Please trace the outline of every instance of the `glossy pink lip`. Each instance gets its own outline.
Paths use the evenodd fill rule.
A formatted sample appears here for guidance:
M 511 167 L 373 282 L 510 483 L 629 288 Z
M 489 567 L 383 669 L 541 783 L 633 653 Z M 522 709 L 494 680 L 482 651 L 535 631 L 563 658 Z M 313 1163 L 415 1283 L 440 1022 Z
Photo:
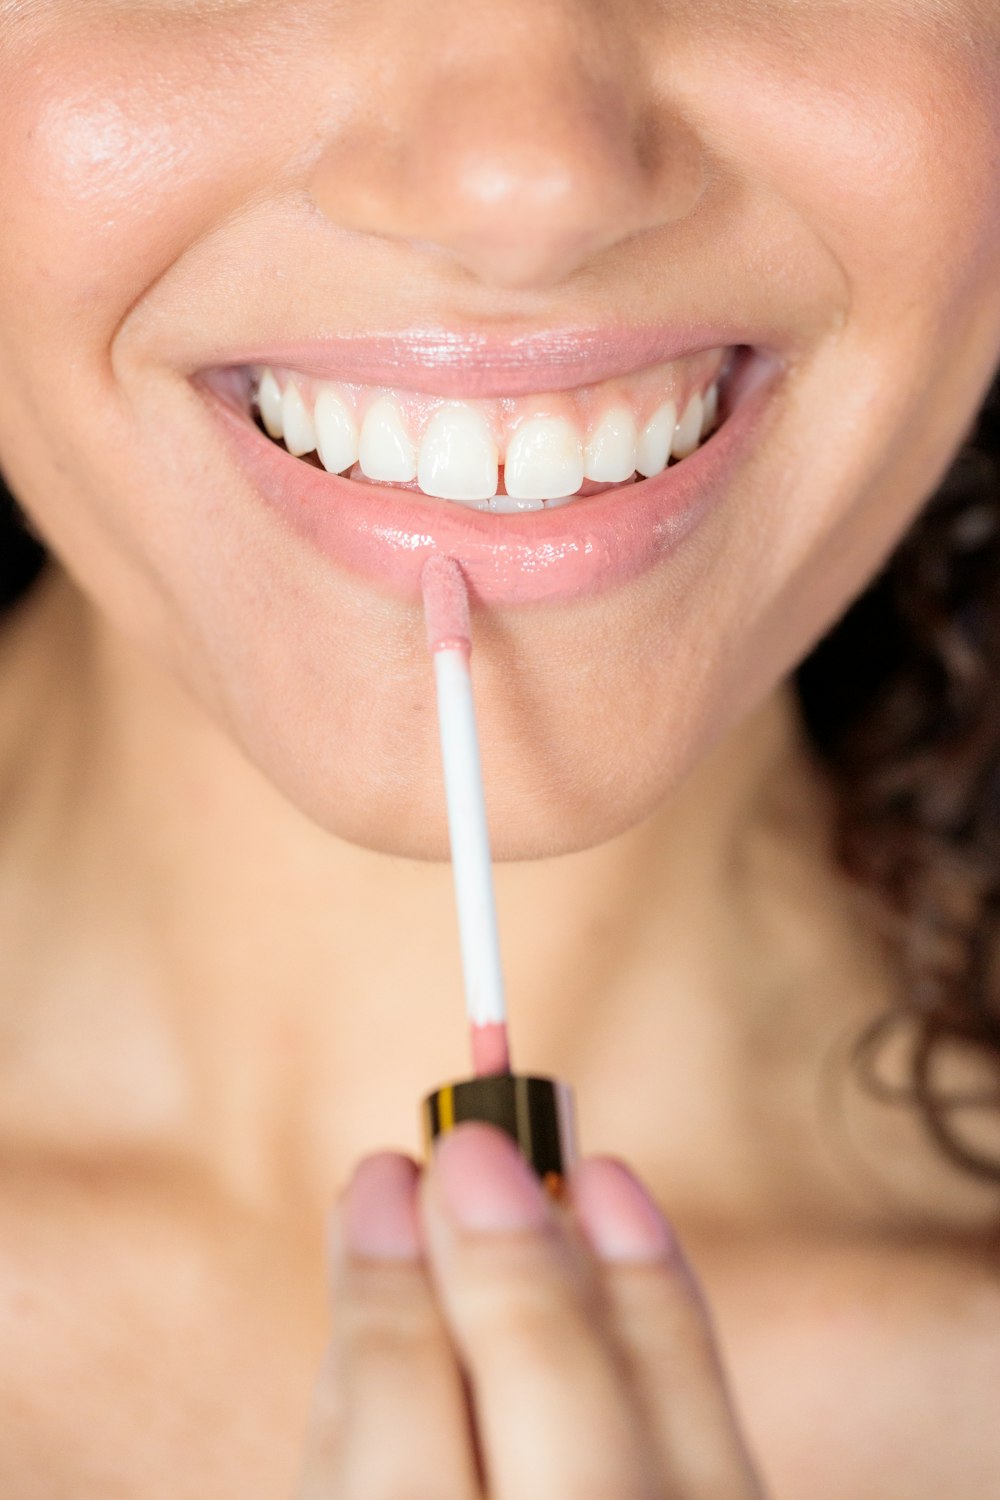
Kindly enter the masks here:
M 235 404 L 209 382 L 198 382 L 242 466 L 268 505 L 322 554 L 351 573 L 409 599 L 419 598 L 422 563 L 434 552 L 459 560 L 474 596 L 484 603 L 519 603 L 563 600 L 608 589 L 638 576 L 670 554 L 723 495 L 726 482 L 750 447 L 780 366 L 760 360 L 733 399 L 733 408 L 721 427 L 694 454 L 654 478 L 589 496 L 552 510 L 518 515 L 493 515 L 446 502 L 426 500 L 414 492 L 365 485 L 335 476 L 292 456 L 269 440 Z
M 454 399 L 513 397 L 565 390 L 623 376 L 652 365 L 669 362 L 710 349 L 743 346 L 780 350 L 785 340 L 754 329 L 675 323 L 668 328 L 649 326 L 620 329 L 574 329 L 538 331 L 517 336 L 430 329 L 380 335 L 344 336 L 232 348 L 217 353 L 212 362 L 216 366 L 272 365 L 321 379 L 394 386 Z

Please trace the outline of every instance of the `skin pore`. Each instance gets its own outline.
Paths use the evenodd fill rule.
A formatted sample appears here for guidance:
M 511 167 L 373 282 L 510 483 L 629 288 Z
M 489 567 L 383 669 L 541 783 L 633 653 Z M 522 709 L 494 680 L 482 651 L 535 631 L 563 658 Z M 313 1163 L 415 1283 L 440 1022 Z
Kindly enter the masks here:
M 321 1220 L 358 1154 L 386 1145 L 416 1152 L 419 1097 L 467 1067 L 430 679 L 416 602 L 382 596 L 283 533 L 236 471 L 188 377 L 243 342 L 415 326 L 510 332 L 704 320 L 767 323 L 786 365 L 758 446 L 689 546 L 626 588 L 562 606 L 476 613 L 476 672 L 516 1062 L 572 1081 L 586 1148 L 619 1153 L 640 1169 L 678 1227 L 716 1313 L 733 1383 L 773 1496 L 985 1495 L 999 1457 L 987 1418 L 1000 1312 L 990 1244 L 995 1195 L 943 1166 L 909 1115 L 873 1106 L 838 1071 L 853 1035 L 893 994 L 869 914 L 830 869 L 826 796 L 798 735 L 788 671 L 877 568 L 947 467 L 1000 357 L 1000 19 L 991 0 L 555 3 L 423 4 L 418 34 L 405 4 L 0 2 L 0 467 L 60 562 L 0 633 L 0 871 L 3 1346 L 0 1407 L 20 1414 L 0 1459 L 5 1494 L 285 1494 L 327 1328 Z M 815 1473 L 816 1438 L 838 1413 L 828 1476 Z

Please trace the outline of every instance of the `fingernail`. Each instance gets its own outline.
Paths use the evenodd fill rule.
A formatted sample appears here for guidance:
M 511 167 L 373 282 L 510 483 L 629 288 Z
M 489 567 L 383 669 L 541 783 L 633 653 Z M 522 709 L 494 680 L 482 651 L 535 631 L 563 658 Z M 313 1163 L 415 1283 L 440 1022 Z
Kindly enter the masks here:
M 352 1254 L 368 1259 L 409 1261 L 419 1258 L 421 1251 L 415 1193 L 418 1171 L 414 1162 L 399 1153 L 383 1152 L 364 1158 L 356 1168 L 345 1197 L 342 1222 L 345 1245 Z
M 550 1223 L 550 1209 L 543 1187 L 511 1138 L 497 1127 L 466 1121 L 437 1139 L 433 1155 L 432 1170 L 447 1209 L 461 1229 L 483 1233 L 539 1229 Z
M 623 1163 L 613 1158 L 590 1158 L 578 1163 L 573 1172 L 571 1190 L 575 1212 L 595 1253 L 602 1259 L 622 1263 L 639 1263 L 665 1259 L 676 1253 L 676 1240 L 663 1215 L 646 1189 Z

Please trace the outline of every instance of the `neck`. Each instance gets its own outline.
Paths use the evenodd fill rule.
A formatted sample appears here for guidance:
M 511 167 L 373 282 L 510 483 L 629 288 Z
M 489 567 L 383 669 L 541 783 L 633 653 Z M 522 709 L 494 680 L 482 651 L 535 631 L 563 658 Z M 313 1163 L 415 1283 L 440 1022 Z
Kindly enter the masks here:
M 324 1199 L 358 1153 L 388 1143 L 417 1152 L 417 1102 L 435 1084 L 469 1073 L 450 867 L 389 858 L 343 843 L 310 823 L 259 774 L 183 692 L 95 613 L 64 575 L 54 569 L 8 628 L 0 670 L 0 721 L 17 726 L 0 745 L 6 866 L 17 873 L 1 900 L 19 940 L 13 955 L 21 1045 L 12 1074 L 18 1129 L 43 1139 L 71 1127 L 75 1150 L 128 1146 L 205 1156 L 234 1190 L 260 1200 L 290 1193 Z M 585 1150 L 614 1149 L 652 1170 L 679 1172 L 672 1141 L 683 1127 L 685 1171 L 697 1155 L 689 1143 L 741 1139 L 749 1097 L 759 1098 L 762 1074 L 777 1119 L 803 1066 L 811 1065 L 831 1020 L 805 973 L 842 913 L 817 920 L 832 886 L 823 869 L 823 798 L 801 746 L 791 692 L 784 687 L 727 737 L 653 816 L 607 845 L 563 857 L 496 870 L 515 1069 L 556 1072 L 576 1087 Z M 785 943 L 790 892 L 806 883 L 815 899 L 813 942 Z M 861 958 L 855 978 L 862 1006 L 872 989 Z M 36 1103 L 18 1105 L 19 1067 Z M 36 1088 L 41 1055 L 55 1087 Z

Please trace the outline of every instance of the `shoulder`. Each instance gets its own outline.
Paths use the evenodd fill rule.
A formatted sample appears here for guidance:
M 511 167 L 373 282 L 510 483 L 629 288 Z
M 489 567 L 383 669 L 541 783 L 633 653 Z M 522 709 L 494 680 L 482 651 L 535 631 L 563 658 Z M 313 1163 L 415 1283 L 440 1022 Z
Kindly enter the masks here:
M 732 1325 L 731 1354 L 735 1390 L 770 1484 L 769 1500 L 810 1494 L 811 1500 L 871 1500 L 893 1494 L 919 1500 L 961 1495 L 963 1500 L 994 1500 L 1000 1464 L 1000 1426 L 995 1419 L 995 1392 L 1000 1386 L 1000 1239 L 990 1236 L 967 1240 L 863 1241 L 839 1246 L 782 1250 L 760 1274 L 754 1297 Z

